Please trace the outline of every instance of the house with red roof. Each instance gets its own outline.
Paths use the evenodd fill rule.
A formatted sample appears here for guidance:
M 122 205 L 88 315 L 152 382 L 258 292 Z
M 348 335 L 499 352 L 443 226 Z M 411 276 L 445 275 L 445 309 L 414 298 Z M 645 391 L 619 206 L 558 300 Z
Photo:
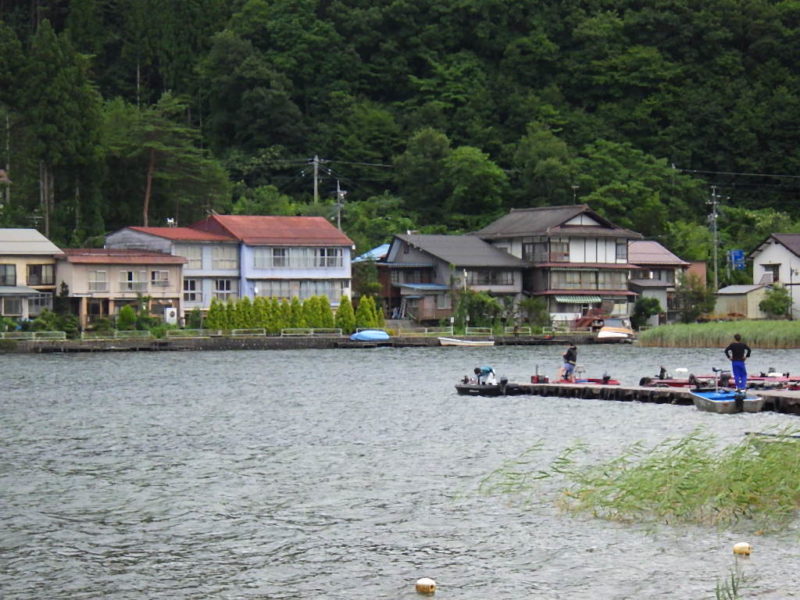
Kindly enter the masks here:
M 182 268 L 188 259 L 159 251 L 132 249 L 107 249 L 81 248 L 77 249 L 64 249 L 56 264 L 56 276 L 60 286 L 66 284 L 74 313 L 79 317 L 80 327 L 84 329 L 97 318 L 114 317 L 124 305 L 139 305 L 146 298 L 148 313 L 176 322 L 181 310 L 182 290 Z
M 182 292 L 181 317 L 194 309 L 207 310 L 213 297 L 223 300 L 239 297 L 240 262 L 239 257 L 239 240 L 230 235 L 205 231 L 189 227 L 148 227 L 132 226 L 117 231 L 107 236 L 105 246 L 112 249 L 145 249 L 182 257 L 186 259 L 182 272 L 181 285 Z
M 333 306 L 337 306 L 342 296 L 351 294 L 351 254 L 354 242 L 322 217 L 219 215 L 213 215 L 187 227 L 127 227 L 106 237 L 106 248 L 145 248 L 185 257 L 188 261 L 183 270 L 183 313 L 194 308 L 207 309 L 214 297 L 221 299 L 262 296 L 290 299 L 295 296 L 302 300 L 312 296 L 325 295 Z

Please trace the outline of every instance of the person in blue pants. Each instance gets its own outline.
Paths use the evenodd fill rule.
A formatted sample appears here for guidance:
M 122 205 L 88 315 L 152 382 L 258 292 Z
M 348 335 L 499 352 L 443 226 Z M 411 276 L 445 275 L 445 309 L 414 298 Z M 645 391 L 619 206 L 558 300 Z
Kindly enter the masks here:
M 745 363 L 746 359 L 750 357 L 751 353 L 751 348 L 745 343 L 741 341 L 741 334 L 734 334 L 734 341 L 727 346 L 724 351 L 727 358 L 731 361 L 732 371 L 737 391 L 745 391 L 747 386 L 747 373 Z

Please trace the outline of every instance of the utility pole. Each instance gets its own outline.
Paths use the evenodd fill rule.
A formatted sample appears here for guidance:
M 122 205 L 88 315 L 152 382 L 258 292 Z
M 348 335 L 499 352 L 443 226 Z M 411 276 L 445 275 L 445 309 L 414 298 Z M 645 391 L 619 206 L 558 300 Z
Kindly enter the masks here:
M 337 201 L 336 205 L 337 209 L 337 227 L 341 232 L 341 213 L 347 191 L 341 190 L 339 181 L 337 178 Z
M 711 186 L 711 197 L 707 204 L 711 206 L 711 213 L 708 218 L 709 222 L 711 226 L 713 243 L 713 258 L 714 292 L 716 293 L 719 287 L 718 280 L 718 230 L 717 226 L 718 212 L 718 199 L 719 197 L 716 191 L 716 186 Z
M 313 166 L 313 202 L 315 205 L 318 201 L 319 195 L 318 189 L 319 169 L 320 160 L 317 154 L 312 160 Z

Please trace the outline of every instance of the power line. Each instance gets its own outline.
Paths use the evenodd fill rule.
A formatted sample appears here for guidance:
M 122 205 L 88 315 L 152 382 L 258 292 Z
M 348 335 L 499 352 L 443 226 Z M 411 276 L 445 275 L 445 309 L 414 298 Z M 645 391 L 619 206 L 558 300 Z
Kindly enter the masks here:
M 794 179 L 800 179 L 800 175 L 777 174 L 761 173 L 737 172 L 714 171 L 708 170 L 699 170 L 685 169 L 673 166 L 673 168 L 685 173 L 708 174 L 714 175 L 737 176 L 764 177 Z

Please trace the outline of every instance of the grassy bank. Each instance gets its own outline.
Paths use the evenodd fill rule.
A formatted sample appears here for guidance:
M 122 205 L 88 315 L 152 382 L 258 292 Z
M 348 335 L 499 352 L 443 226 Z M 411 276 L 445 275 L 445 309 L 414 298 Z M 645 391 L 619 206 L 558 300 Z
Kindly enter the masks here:
M 727 345 L 735 333 L 740 333 L 747 344 L 755 348 L 772 348 L 779 349 L 800 347 L 800 321 L 743 321 L 664 325 L 640 332 L 638 336 L 638 345 L 657 347 L 718 347 Z
M 774 437 L 747 438 L 734 445 L 720 448 L 716 439 L 699 430 L 682 438 L 668 440 L 650 449 L 640 443 L 624 448 L 618 458 L 587 465 L 582 458 L 585 448 L 580 444 L 566 449 L 550 466 L 541 463 L 537 456 L 542 445 L 534 446 L 515 459 L 509 460 L 481 481 L 480 492 L 490 495 L 508 494 L 541 498 L 540 480 L 559 477 L 565 485 L 555 501 L 563 510 L 590 514 L 599 518 L 624 522 L 690 523 L 715 527 L 726 527 L 745 521 L 755 531 L 778 531 L 797 518 L 800 507 L 800 454 L 795 430 L 778 431 Z

